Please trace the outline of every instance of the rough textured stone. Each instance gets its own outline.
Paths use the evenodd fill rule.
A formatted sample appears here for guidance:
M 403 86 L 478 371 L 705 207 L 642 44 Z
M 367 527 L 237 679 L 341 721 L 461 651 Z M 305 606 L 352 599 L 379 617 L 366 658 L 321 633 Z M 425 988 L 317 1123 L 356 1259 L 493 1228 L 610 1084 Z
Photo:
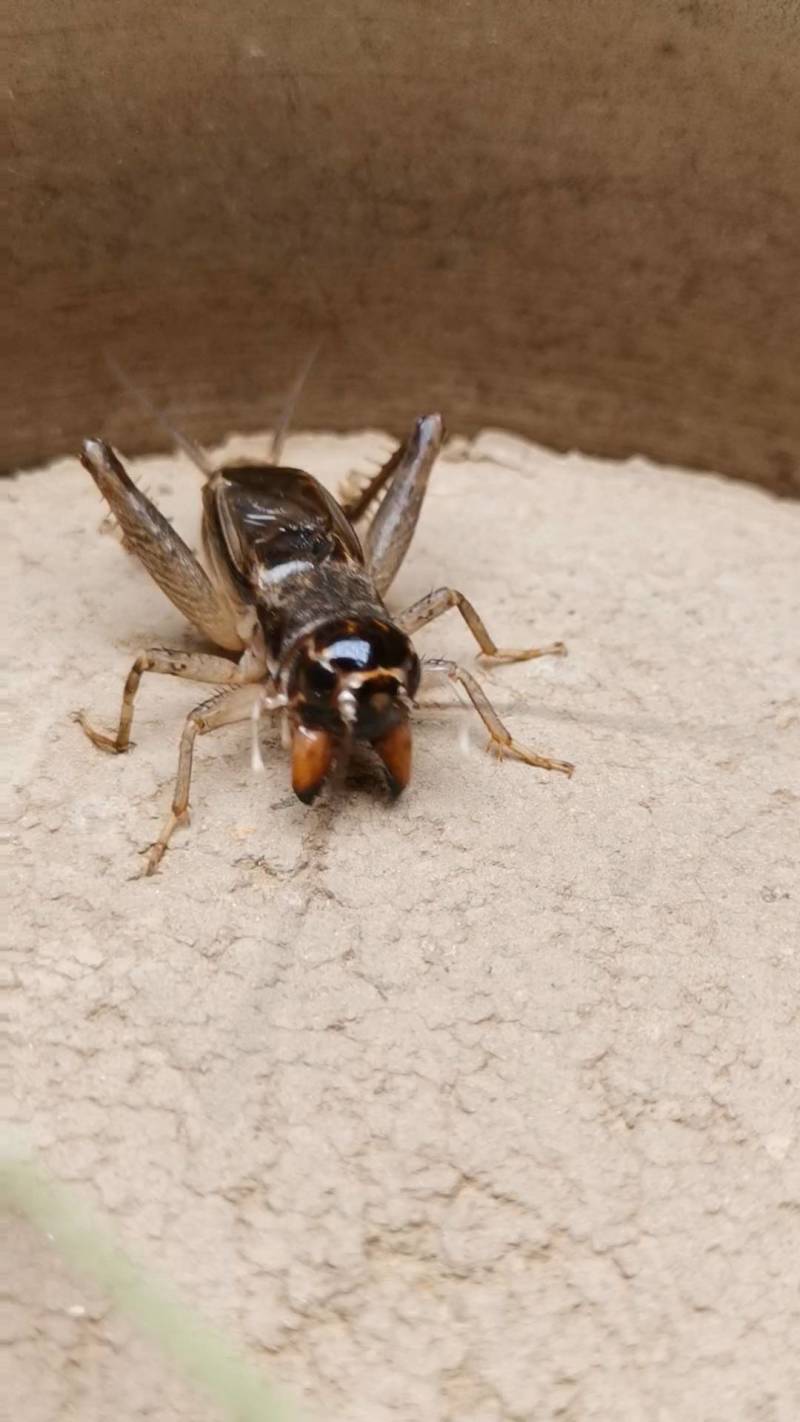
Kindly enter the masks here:
M 138 852 L 154 836 L 170 794 L 182 717 L 203 694 L 185 682 L 145 679 L 129 757 L 102 757 L 69 719 L 78 705 L 111 724 L 130 659 L 147 644 L 190 645 L 192 635 L 135 563 L 98 527 L 103 512 L 90 479 L 72 459 L 5 485 L 17 606 L 12 617 L 16 813 L 11 989 L 19 1125 L 43 1164 L 104 1216 L 122 1243 L 237 1339 L 315 1417 L 352 1422 L 538 1422 L 555 1417 L 583 1422 L 789 1422 L 796 1414 L 800 1189 L 798 1082 L 798 508 L 712 477 L 554 457 L 492 431 L 442 461 L 395 599 L 400 604 L 443 582 L 465 590 L 500 641 L 567 639 L 570 657 L 481 672 L 509 725 L 526 741 L 578 764 L 572 782 L 484 756 L 480 727 L 446 690 L 428 690 L 417 721 L 415 781 L 395 808 L 362 782 L 310 812 L 291 797 L 284 754 L 273 736 L 264 778 L 250 772 L 247 726 L 223 731 L 198 745 L 191 829 L 178 834 L 157 878 L 141 879 Z M 12 1415 L 34 1422 L 210 1418 L 212 1414 L 31 1230 L 12 1229 Z M 141 460 L 135 474 L 194 541 L 199 476 L 181 459 Z M 286 457 L 334 481 L 386 447 L 376 435 L 294 438 Z M 473 659 L 469 636 L 455 613 L 419 636 L 419 648 Z

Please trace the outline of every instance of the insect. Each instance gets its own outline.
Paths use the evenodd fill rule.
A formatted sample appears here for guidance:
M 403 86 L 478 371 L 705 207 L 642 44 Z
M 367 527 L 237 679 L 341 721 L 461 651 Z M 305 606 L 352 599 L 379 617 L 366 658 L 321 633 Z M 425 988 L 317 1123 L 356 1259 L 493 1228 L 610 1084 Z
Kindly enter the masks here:
M 311 474 L 279 464 L 232 463 L 207 474 L 203 492 L 202 545 L 208 573 L 156 506 L 138 489 L 111 448 L 99 438 L 86 439 L 80 456 L 118 522 L 125 547 L 136 554 L 162 591 L 219 653 L 149 649 L 137 655 L 125 683 L 118 726 L 114 736 L 93 728 L 82 711 L 76 717 L 95 746 L 115 754 L 129 751 L 135 698 L 145 671 L 212 684 L 219 690 L 189 713 L 181 736 L 176 783 L 170 812 L 147 858 L 146 872 L 151 875 L 161 862 L 175 828 L 187 818 L 195 738 L 227 725 L 252 718 L 254 755 L 261 716 L 280 713 L 285 747 L 291 752 L 291 786 L 302 801 L 312 803 L 335 766 L 344 764 L 354 741 L 368 742 L 377 754 L 393 797 L 410 782 L 412 751 L 410 718 L 422 668 L 411 635 L 450 608 L 458 608 L 488 662 L 513 662 L 565 651 L 563 643 L 517 650 L 498 648 L 472 604 L 459 591 L 443 586 L 392 618 L 383 599 L 409 547 L 443 435 L 443 419 L 436 413 L 417 420 L 410 435 L 361 491 L 339 503 Z M 571 764 L 532 752 L 512 738 L 473 675 L 451 660 L 426 659 L 426 669 L 443 674 L 463 688 L 490 733 L 489 748 L 537 767 L 572 774 Z M 362 541 L 355 527 L 371 509 L 375 512 Z

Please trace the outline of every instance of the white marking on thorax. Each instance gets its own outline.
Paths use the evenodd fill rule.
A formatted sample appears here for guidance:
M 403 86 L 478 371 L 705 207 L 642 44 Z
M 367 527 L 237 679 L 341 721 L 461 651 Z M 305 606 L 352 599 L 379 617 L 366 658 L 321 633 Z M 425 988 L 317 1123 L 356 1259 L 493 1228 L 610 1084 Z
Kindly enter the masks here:
M 280 582 L 289 577 L 309 570 L 314 566 L 309 560 L 288 560 L 269 569 L 259 568 L 258 579 L 259 587 L 263 589 Z

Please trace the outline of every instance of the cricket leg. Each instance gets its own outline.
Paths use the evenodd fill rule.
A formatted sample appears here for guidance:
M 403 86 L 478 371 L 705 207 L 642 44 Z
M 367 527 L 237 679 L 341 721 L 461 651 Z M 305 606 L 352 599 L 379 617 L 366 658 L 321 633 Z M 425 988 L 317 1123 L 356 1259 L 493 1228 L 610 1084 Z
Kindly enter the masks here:
M 350 522 L 355 524 L 364 516 L 373 502 L 396 470 L 403 455 L 404 448 L 401 444 L 362 489 L 357 488 L 354 475 L 344 482 L 337 495 L 337 499 Z
M 159 837 L 149 850 L 146 874 L 151 875 L 156 871 L 176 827 L 187 818 L 194 746 L 196 737 L 224 726 L 249 719 L 262 692 L 261 686 L 252 684 L 224 692 L 195 708 L 187 718 L 180 742 L 178 769 L 171 808 Z
M 244 644 L 237 630 L 234 611 L 215 589 L 201 565 L 168 521 L 130 478 L 109 446 L 99 439 L 90 439 L 83 442 L 81 460 L 107 501 L 122 531 L 124 544 L 138 556 L 154 580 L 170 600 L 198 630 L 219 646 L 232 651 L 242 651 Z
M 410 543 L 420 514 L 433 464 L 441 446 L 444 430 L 442 416 L 435 414 L 418 419 L 411 435 L 395 457 L 396 462 L 385 478 L 391 477 L 387 493 L 367 531 L 364 543 L 367 563 L 378 591 L 381 595 L 388 589 L 403 560 Z
M 232 685 L 255 679 L 244 677 L 238 663 L 219 656 L 159 649 L 144 651 L 138 655 L 131 668 L 125 683 L 117 731 L 114 737 L 91 726 L 82 710 L 77 712 L 75 718 L 91 741 L 99 748 L 114 753 L 125 753 L 129 748 L 135 698 L 144 672 L 168 675 L 221 686 Z
M 486 661 L 494 663 L 507 663 L 527 660 L 550 655 L 566 655 L 566 648 L 564 642 L 556 642 L 545 646 L 522 649 L 501 649 L 496 646 L 485 625 L 474 607 L 463 594 L 455 589 L 444 587 L 428 594 L 403 612 L 397 621 L 406 633 L 412 634 L 438 617 L 451 608 L 456 607 L 472 633 L 481 650 L 479 655 Z
M 489 732 L 490 740 L 487 748 L 501 759 L 508 755 L 535 767 L 562 772 L 568 776 L 572 775 L 575 767 L 570 763 L 545 757 L 514 740 L 498 716 L 479 683 L 465 670 L 452 661 L 438 658 L 425 661 L 426 669 L 443 673 L 453 682 L 462 686 Z

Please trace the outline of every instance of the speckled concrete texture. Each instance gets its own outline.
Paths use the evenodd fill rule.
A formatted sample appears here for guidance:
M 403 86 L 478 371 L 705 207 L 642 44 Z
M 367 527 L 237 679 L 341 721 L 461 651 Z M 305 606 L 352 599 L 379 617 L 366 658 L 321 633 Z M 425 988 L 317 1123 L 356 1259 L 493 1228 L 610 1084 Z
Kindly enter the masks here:
M 797 859 L 800 785 L 799 508 L 713 477 L 554 456 L 490 431 L 443 457 L 394 600 L 398 606 L 445 582 L 470 595 L 500 643 L 566 639 L 570 656 L 479 673 L 513 731 L 533 746 L 577 763 L 573 781 L 484 756 L 481 727 L 448 689 L 430 685 L 417 719 L 415 781 L 394 808 L 364 774 L 333 800 L 308 811 L 292 797 L 277 735 L 266 734 L 266 776 L 252 776 L 246 726 L 224 730 L 198 744 L 191 828 L 179 832 L 157 878 L 138 876 L 169 799 L 183 717 L 207 693 L 167 678 L 144 681 L 129 757 L 102 757 L 69 718 L 80 705 L 110 725 L 131 658 L 147 645 L 191 646 L 191 633 L 114 538 L 98 532 L 103 510 L 90 479 L 72 459 L 4 486 L 11 555 L 15 818 L 10 989 L 17 1128 L 55 1178 L 70 1182 L 132 1253 L 238 1340 L 309 1418 L 356 1422 L 793 1422 L 799 1407 L 800 1196 Z M 25 1422 L 163 1422 L 216 1416 L 27 1226 L 11 1226 L 10 1415 Z M 285 457 L 332 482 L 386 451 L 383 436 L 296 437 Z M 182 459 L 141 460 L 135 476 L 196 543 L 199 476 Z M 418 636 L 419 650 L 473 660 L 469 634 L 454 612 Z

